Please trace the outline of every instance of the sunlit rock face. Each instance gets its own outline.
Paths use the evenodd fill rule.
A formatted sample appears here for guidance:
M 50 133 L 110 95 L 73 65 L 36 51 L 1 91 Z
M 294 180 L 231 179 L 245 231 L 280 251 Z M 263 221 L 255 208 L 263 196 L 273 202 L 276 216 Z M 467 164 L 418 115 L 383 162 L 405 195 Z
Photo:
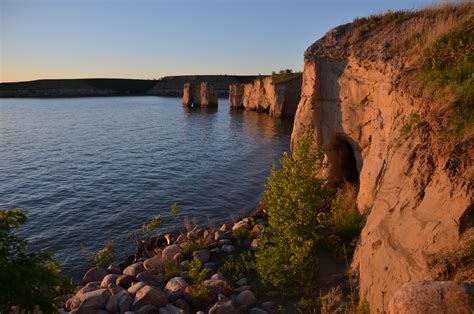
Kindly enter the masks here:
M 395 57 L 389 59 L 384 48 L 396 41 L 401 30 L 394 28 L 368 38 L 352 40 L 353 23 L 332 30 L 306 50 L 301 99 L 297 108 L 292 136 L 292 148 L 301 134 L 302 126 L 309 125 L 314 128 L 314 141 L 325 150 L 325 157 L 329 164 L 328 175 L 332 181 L 349 183 L 356 189 L 358 209 L 369 212 L 352 265 L 359 277 L 360 299 L 368 301 L 372 311 L 386 311 L 389 301 L 396 291 L 405 283 L 418 280 L 428 280 L 436 277 L 428 263 L 428 256 L 454 247 L 467 236 L 473 225 L 474 215 L 472 186 L 473 172 L 472 161 L 473 155 L 472 142 L 444 143 L 439 140 L 439 118 L 438 107 L 430 103 L 429 99 L 411 92 L 410 87 L 400 83 L 407 63 Z M 407 133 L 404 128 L 415 113 L 424 121 Z
M 185 83 L 183 89 L 183 98 L 182 102 L 183 106 L 189 107 L 193 106 L 208 107 L 218 107 L 218 96 L 215 90 L 209 83 L 205 82 L 201 82 L 197 84 Z
M 229 103 L 231 109 L 239 109 L 262 112 L 268 112 L 270 116 L 279 118 L 285 116 L 291 116 L 296 113 L 296 109 L 300 99 L 301 91 L 301 76 L 281 83 L 274 83 L 271 76 L 260 77 L 250 83 L 244 84 L 231 84 L 229 90 Z

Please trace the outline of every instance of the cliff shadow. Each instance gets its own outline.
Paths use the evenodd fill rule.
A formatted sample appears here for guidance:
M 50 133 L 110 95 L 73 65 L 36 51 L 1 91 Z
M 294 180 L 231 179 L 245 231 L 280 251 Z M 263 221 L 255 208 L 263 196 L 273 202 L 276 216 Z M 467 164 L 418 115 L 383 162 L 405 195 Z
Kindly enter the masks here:
M 183 112 L 187 115 L 199 114 L 206 115 L 210 115 L 214 114 L 218 112 L 218 107 L 206 107 L 196 106 L 192 106 L 186 107 L 188 106 L 183 106 Z

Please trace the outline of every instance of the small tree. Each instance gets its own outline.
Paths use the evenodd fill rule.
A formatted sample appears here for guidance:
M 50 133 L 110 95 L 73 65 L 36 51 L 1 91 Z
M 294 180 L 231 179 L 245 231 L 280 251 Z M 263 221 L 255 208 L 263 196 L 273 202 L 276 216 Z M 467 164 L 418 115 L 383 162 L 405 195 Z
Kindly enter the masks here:
M 273 167 L 270 176 L 267 180 L 266 189 L 263 199 L 264 210 L 268 215 L 269 226 L 260 235 L 261 246 L 256 255 L 256 268 L 263 284 L 270 286 L 284 292 L 291 288 L 292 292 L 296 287 L 303 288 L 314 276 L 316 246 L 321 237 L 317 230 L 317 215 L 320 210 L 328 207 L 333 191 L 327 187 L 327 181 L 317 176 L 325 166 L 323 162 L 323 153 L 312 148 L 312 129 L 306 128 L 303 132 L 296 149 L 291 157 L 286 152 L 280 160 L 281 170 Z
M 67 280 L 59 275 L 59 269 L 57 265 L 57 261 L 53 259 L 51 252 L 26 252 L 27 241 L 17 235 L 20 225 L 25 223 L 27 219 L 27 215 L 18 209 L 14 210 L 0 210 L 0 313 L 9 313 L 12 306 L 18 306 L 22 309 L 31 311 L 36 307 L 47 313 L 55 311 L 55 305 L 54 298 L 59 295 L 72 291 L 72 284 Z

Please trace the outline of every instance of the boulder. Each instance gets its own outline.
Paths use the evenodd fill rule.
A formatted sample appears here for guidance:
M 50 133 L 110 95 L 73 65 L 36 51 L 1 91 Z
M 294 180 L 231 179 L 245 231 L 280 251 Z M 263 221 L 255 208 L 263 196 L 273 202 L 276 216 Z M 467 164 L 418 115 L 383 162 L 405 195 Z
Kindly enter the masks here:
M 209 250 L 205 249 L 201 249 L 193 252 L 193 257 L 197 257 L 203 264 L 209 261 L 210 257 L 211 254 Z
M 201 284 L 217 295 L 221 294 L 226 296 L 230 296 L 232 293 L 232 288 L 229 283 L 225 280 L 217 279 L 207 279 L 209 280 L 204 280 Z
M 151 286 L 147 285 L 142 288 L 136 293 L 135 298 L 136 302 L 138 302 L 144 305 L 150 304 L 157 308 L 158 309 L 163 306 L 165 306 L 168 302 L 167 298 L 164 293 L 157 289 Z
M 249 224 L 245 221 L 244 220 L 240 220 L 233 225 L 232 230 L 234 232 L 239 229 L 244 229 L 248 230 L 250 228 Z
M 158 274 L 153 270 L 148 270 L 150 271 L 146 271 L 139 273 L 136 277 L 136 279 L 149 285 L 154 286 L 159 286 L 165 282 L 166 282 L 166 275 L 162 273 L 158 273 Z
M 108 270 L 106 270 L 108 274 L 115 274 L 120 275 L 122 271 L 119 266 L 118 264 L 112 264 L 106 269 Z
M 83 278 L 84 283 L 94 282 L 101 281 L 107 273 L 106 272 L 103 268 L 99 267 L 93 267 L 87 271 Z
M 222 251 L 226 253 L 231 253 L 235 251 L 235 247 L 232 245 L 231 245 L 225 244 L 227 245 L 223 245 L 221 248 Z
M 170 304 L 168 304 L 165 306 L 160 308 L 159 310 L 159 314 L 185 314 L 186 312 L 182 309 Z
M 244 290 L 236 296 L 236 302 L 239 307 L 242 306 L 250 306 L 256 303 L 256 298 L 252 291 L 250 290 Z
M 150 304 L 146 304 L 148 305 L 141 306 L 136 312 L 138 314 L 157 314 L 159 313 L 156 307 Z
M 124 269 L 123 272 L 124 275 L 127 275 L 135 277 L 137 274 L 143 272 L 145 269 L 143 265 L 143 262 L 139 262 L 132 264 Z
M 405 284 L 394 294 L 389 303 L 388 310 L 389 314 L 415 314 L 444 313 L 448 314 L 461 313 L 470 313 L 474 308 L 474 283 L 447 281 L 417 281 Z
M 249 314 L 268 314 L 268 312 L 267 311 L 262 309 L 258 307 L 253 307 L 255 308 L 250 309 Z
M 154 270 L 158 272 L 164 272 L 165 270 L 163 262 L 162 262 L 160 257 L 156 256 L 155 257 L 148 259 L 143 262 L 144 269 L 147 270 Z
M 239 310 L 234 306 L 233 302 L 229 299 L 219 298 L 219 300 L 213 305 L 209 311 L 209 314 L 238 314 Z
M 117 278 L 120 276 L 116 274 L 107 274 L 103 279 L 100 285 L 101 288 L 108 288 L 109 284 L 114 283 L 115 285 Z
M 167 283 L 164 290 L 165 293 L 168 297 L 170 301 L 174 301 L 178 299 L 183 297 L 184 291 L 184 290 L 188 285 L 188 283 L 181 277 L 175 277 L 171 279 L 167 282 Z
M 65 308 L 67 311 L 71 311 L 78 308 L 81 304 L 81 302 L 80 298 L 76 296 L 72 296 L 67 300 L 65 304 Z
M 166 246 L 162 252 L 162 261 L 165 262 L 173 259 L 174 256 L 179 253 L 182 253 L 182 250 L 180 246 L 176 244 L 174 244 Z
M 85 307 L 89 307 L 97 309 L 101 309 L 105 307 L 109 298 L 111 294 L 110 293 L 107 289 L 99 289 L 97 290 L 92 291 L 82 294 L 80 297 L 81 302 L 81 306 Z
M 144 287 L 146 284 L 143 282 L 137 282 L 133 284 L 128 288 L 128 293 L 134 297 L 137 292 L 137 291 Z
M 127 289 L 131 286 L 132 282 L 134 282 L 135 278 L 134 276 L 126 275 L 125 274 L 119 276 L 116 281 L 116 285 L 121 287 Z

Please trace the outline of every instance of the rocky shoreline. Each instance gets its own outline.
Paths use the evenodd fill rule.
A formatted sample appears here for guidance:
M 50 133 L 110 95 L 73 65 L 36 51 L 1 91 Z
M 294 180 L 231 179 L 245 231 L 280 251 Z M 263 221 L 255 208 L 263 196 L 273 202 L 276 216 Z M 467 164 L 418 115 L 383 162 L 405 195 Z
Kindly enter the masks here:
M 231 274 L 226 261 L 232 261 L 242 253 L 254 252 L 258 247 L 257 235 L 264 230 L 268 223 L 262 212 L 243 218 L 232 224 L 223 224 L 216 232 L 209 228 L 201 228 L 197 226 L 185 233 L 168 234 L 143 240 L 136 253 L 122 262 L 112 264 L 106 269 L 96 266 L 87 271 L 83 278 L 83 286 L 77 286 L 75 295 L 61 296 L 62 302 L 57 312 L 64 313 L 226 313 L 277 313 L 276 304 L 272 299 L 272 292 L 260 296 L 256 280 L 251 270 Z

